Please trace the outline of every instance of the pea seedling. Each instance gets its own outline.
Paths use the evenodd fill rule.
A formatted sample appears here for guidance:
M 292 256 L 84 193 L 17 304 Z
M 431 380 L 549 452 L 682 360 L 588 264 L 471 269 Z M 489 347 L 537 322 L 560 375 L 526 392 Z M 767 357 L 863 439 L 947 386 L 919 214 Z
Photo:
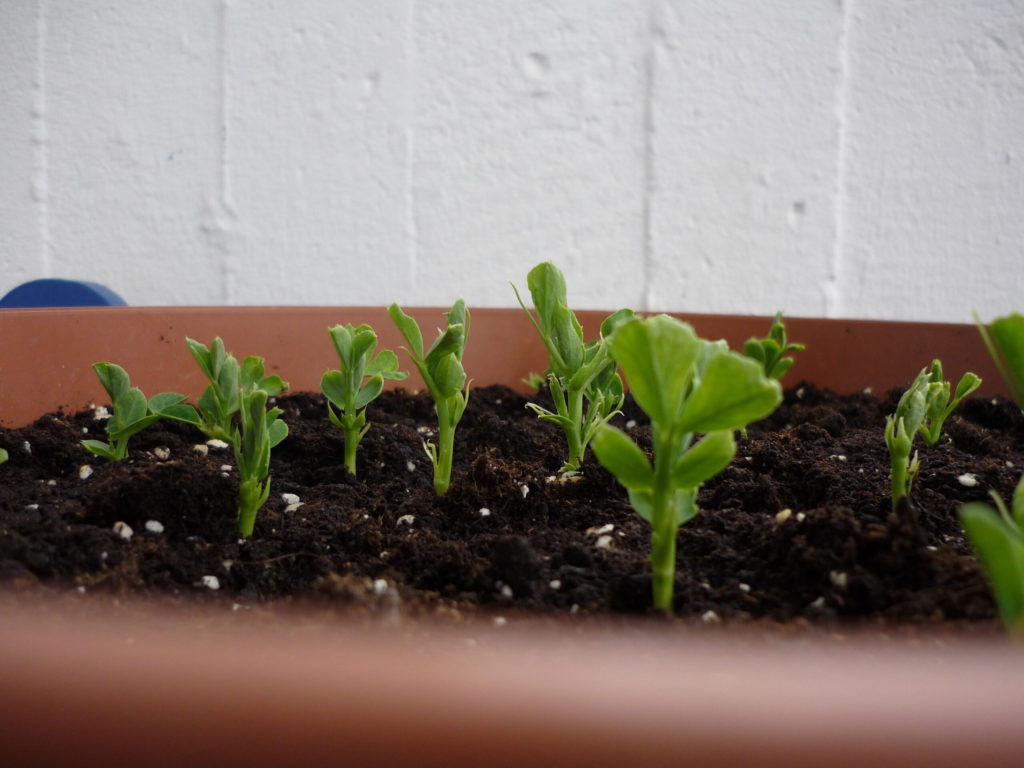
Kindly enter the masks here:
M 470 383 L 467 379 L 462 360 L 470 324 L 470 313 L 460 298 L 446 314 L 447 326 L 438 336 L 428 351 L 424 354 L 421 330 L 415 320 L 404 313 L 396 302 L 389 307 L 389 314 L 409 346 L 404 349 L 417 368 L 435 403 L 439 431 L 437 444 L 424 440 L 424 449 L 433 467 L 433 483 L 436 494 L 442 495 L 449 489 L 451 474 L 455 431 L 468 402 Z
M 90 452 L 109 460 L 121 460 L 127 456 L 128 442 L 130 438 L 162 417 L 198 425 L 199 419 L 192 406 L 184 404 L 187 396 L 175 393 L 163 393 L 155 395 L 148 401 L 140 389 L 131 385 L 129 375 L 121 366 L 107 362 L 96 362 L 92 367 L 111 400 L 113 411 L 106 424 L 108 442 L 91 439 L 82 441 L 82 445 Z
M 736 450 L 733 431 L 770 414 L 783 399 L 779 381 L 766 376 L 759 362 L 730 351 L 722 344 L 700 339 L 689 325 L 663 314 L 646 320 L 634 319 L 618 327 L 610 337 L 611 354 L 623 369 L 636 402 L 650 416 L 653 444 L 653 464 L 627 434 L 608 424 L 601 425 L 592 442 L 596 458 L 626 487 L 633 509 L 652 525 L 651 551 L 653 602 L 655 608 L 668 613 L 672 611 L 678 528 L 697 514 L 696 497 L 700 486 L 730 464 Z
M 805 345 L 788 341 L 786 330 L 782 318 L 783 314 L 780 310 L 775 316 L 767 337 L 760 339 L 752 337 L 745 342 L 743 349 L 743 354 L 760 362 L 767 377 L 780 380 L 795 362 L 789 354 L 806 350 Z
M 9 458 L 8 452 L 4 449 L 0 448 L 0 464 L 5 463 Z
M 210 383 L 198 401 L 199 421 L 198 427 L 207 437 L 232 442 L 233 416 L 239 412 L 241 392 L 259 388 L 272 397 L 285 391 L 288 385 L 275 375 L 263 377 L 263 359 L 251 356 L 246 358 L 240 367 L 234 356 L 226 352 L 223 341 L 217 336 L 209 347 L 190 338 L 186 338 L 186 343 L 195 360 Z
M 890 453 L 891 465 L 891 487 L 893 510 L 897 507 L 900 499 L 909 495 L 920 464 L 918 454 L 915 450 L 911 459 L 914 437 L 919 434 L 926 444 L 933 446 L 939 442 L 945 421 L 962 399 L 980 386 L 982 380 L 972 372 L 966 372 L 958 384 L 952 399 L 950 399 L 950 383 L 944 380 L 941 361 L 935 358 L 929 368 L 922 369 L 901 398 L 894 414 L 887 417 L 885 431 L 885 441 Z
M 226 441 L 232 446 L 240 476 L 239 499 L 236 520 L 237 531 L 244 537 L 252 535 L 256 515 L 269 496 L 270 483 L 269 474 L 270 451 L 288 435 L 287 425 L 277 417 L 283 412 L 277 408 L 266 409 L 269 398 L 287 390 L 288 384 L 275 375 L 264 377 L 264 361 L 261 357 L 247 356 L 240 366 L 233 355 L 225 351 L 223 341 L 217 336 L 208 348 L 202 343 L 186 337 L 187 345 L 210 383 L 199 400 L 199 428 L 209 437 Z M 233 419 L 238 413 L 238 423 Z
M 364 324 L 356 328 L 349 324 L 330 327 L 328 331 L 339 357 L 340 369 L 326 371 L 321 380 L 321 389 L 327 399 L 327 408 L 330 421 L 344 432 L 344 461 L 350 474 L 356 475 L 356 454 L 359 443 L 370 427 L 366 422 L 365 410 L 367 405 L 379 396 L 383 389 L 385 379 L 404 380 L 409 374 L 398 370 L 397 356 L 390 350 L 383 350 L 374 357 L 373 353 L 377 344 L 377 336 L 369 325 Z
M 277 417 L 283 412 L 277 408 L 266 409 L 269 393 L 261 388 L 243 390 L 240 394 L 240 427 L 233 427 L 232 444 L 240 478 L 239 497 L 237 516 L 237 530 L 244 537 L 252 536 L 256 514 L 268 499 L 270 490 L 269 466 L 271 449 L 281 442 L 288 434 L 287 425 Z
M 1024 636 L 1024 474 L 1014 490 L 1009 509 L 996 491 L 989 492 L 996 508 L 980 502 L 965 504 L 960 508 L 960 520 L 989 580 L 1001 618 L 1008 630 L 1018 636 Z M 984 342 L 1018 405 L 1024 410 L 1024 316 L 1015 313 L 993 321 L 987 330 L 979 321 L 978 326 Z
M 584 344 L 582 326 L 567 304 L 565 278 L 552 262 L 542 262 L 528 273 L 527 282 L 536 312 L 536 317 L 526 307 L 516 287 L 512 286 L 517 299 L 541 337 L 547 349 L 550 367 L 547 379 L 556 411 L 552 412 L 534 403 L 527 404 L 540 418 L 560 426 L 565 433 L 568 446 L 568 459 L 559 471 L 564 472 L 579 470 L 585 451 L 598 428 L 618 412 L 624 397 L 622 383 L 614 360 L 608 350 L 607 338 L 617 326 L 633 317 L 632 310 L 623 309 L 611 315 L 602 323 L 599 338 L 588 344 Z

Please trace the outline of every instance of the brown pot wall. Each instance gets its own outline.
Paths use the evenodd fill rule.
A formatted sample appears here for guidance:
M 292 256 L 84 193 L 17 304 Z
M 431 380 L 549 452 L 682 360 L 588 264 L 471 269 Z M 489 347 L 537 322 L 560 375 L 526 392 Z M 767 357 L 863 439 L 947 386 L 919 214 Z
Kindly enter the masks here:
M 1019 650 L 1000 643 L 959 639 L 948 649 L 875 639 L 774 641 L 768 648 L 757 637 L 701 634 L 686 638 L 631 626 L 587 636 L 578 624 L 531 631 L 468 626 L 460 630 L 408 625 L 370 632 L 299 615 L 274 621 L 229 621 L 213 612 L 205 620 L 152 606 L 110 612 L 89 602 L 29 603 L 0 597 L 0 765 L 297 766 L 645 766 L 903 766 L 1020 765 L 1024 732 L 1019 723 L 1024 677 Z M 370 322 L 392 349 L 400 342 L 383 309 L 281 308 L 106 308 L 100 309 L 0 311 L 0 422 L 19 426 L 60 405 L 74 408 L 104 398 L 89 365 L 104 358 L 122 364 L 147 394 L 174 389 L 195 397 L 204 384 L 182 341 L 186 334 L 206 342 L 220 334 L 236 355 L 259 354 L 297 390 L 315 389 L 323 370 L 336 365 L 325 327 L 340 322 Z M 903 385 L 933 357 L 941 357 L 952 379 L 968 367 L 986 378 L 986 392 L 1002 390 L 973 326 L 793 319 L 787 323 L 792 339 L 809 344 L 790 376 L 842 391 Z M 520 310 L 476 310 L 465 367 L 479 384 L 510 383 L 545 366 L 544 352 Z M 687 316 L 702 335 L 727 338 L 733 346 L 768 329 L 769 318 Z M 440 309 L 413 312 L 427 330 L 441 323 Z M 582 319 L 593 330 L 602 313 L 585 312 Z
M 369 323 L 379 335 L 381 346 L 397 350 L 403 342 L 384 308 L 276 307 L 203 308 L 117 307 L 105 308 L 0 310 L 0 425 L 18 427 L 59 406 L 74 410 L 106 397 L 90 367 L 93 362 L 104 360 L 121 364 L 147 395 L 174 390 L 197 398 L 206 384 L 183 342 L 186 335 L 208 344 L 218 334 L 237 357 L 255 354 L 265 358 L 268 369 L 288 380 L 293 391 L 316 391 L 323 371 L 338 365 L 326 328 L 337 323 Z M 948 377 L 956 380 L 964 370 L 973 370 L 986 380 L 982 392 L 1004 393 L 1003 385 L 973 326 L 964 325 L 792 318 L 786 321 L 791 339 L 807 345 L 787 379 L 790 383 L 803 379 L 843 393 L 871 387 L 877 392 L 908 384 L 916 373 L 936 356 L 943 360 Z M 546 369 L 545 349 L 520 309 L 473 309 L 465 363 L 467 372 L 477 385 L 503 383 L 520 388 L 527 373 Z M 771 318 L 748 316 L 682 315 L 705 338 L 726 338 L 734 349 L 749 337 L 766 335 Z M 412 309 L 428 345 L 442 321 L 442 309 Z M 587 311 L 578 313 L 590 339 L 606 313 Z M 412 367 L 399 351 L 404 369 Z M 414 374 L 410 386 L 422 386 Z

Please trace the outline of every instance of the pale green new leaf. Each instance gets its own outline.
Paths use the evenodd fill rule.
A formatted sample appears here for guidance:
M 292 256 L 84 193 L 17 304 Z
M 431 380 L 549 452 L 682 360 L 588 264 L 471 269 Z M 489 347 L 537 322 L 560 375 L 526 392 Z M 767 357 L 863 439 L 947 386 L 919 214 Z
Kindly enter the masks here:
M 735 439 L 731 430 L 723 430 L 709 433 L 694 446 L 684 453 L 672 470 L 672 480 L 676 487 L 686 489 L 695 489 L 701 484 L 721 472 L 732 460 L 736 451 Z
M 422 335 L 418 325 L 415 320 L 402 311 L 397 303 L 393 303 L 388 310 L 389 315 L 405 339 L 410 351 L 415 359 L 423 360 L 423 346 Z
M 610 339 L 612 353 L 625 373 L 634 399 L 654 422 L 668 424 L 672 421 L 684 396 L 691 374 L 691 368 L 700 351 L 701 343 L 690 326 L 665 314 L 644 320 L 637 319 L 626 322 L 617 329 Z
M 594 453 L 600 463 L 619 480 L 622 485 L 631 490 L 650 490 L 654 481 L 653 470 L 649 461 L 641 449 L 622 431 L 608 424 L 603 424 L 594 435 L 592 445 Z
M 678 420 L 679 428 L 686 432 L 706 432 L 739 429 L 770 414 L 782 400 L 781 387 L 777 381 L 766 377 L 762 368 L 756 361 L 730 352 L 720 352 L 709 359 L 699 384 L 689 397 Z
M 383 389 L 383 378 L 380 374 L 372 377 L 361 387 L 356 396 L 354 405 L 357 410 L 363 408 L 380 395 Z
M 1018 634 L 1024 632 L 1024 544 L 1020 531 L 1007 523 L 988 505 L 980 503 L 969 503 L 960 508 L 960 519 L 971 543 L 977 553 L 991 585 L 1001 617 L 1008 628 Z

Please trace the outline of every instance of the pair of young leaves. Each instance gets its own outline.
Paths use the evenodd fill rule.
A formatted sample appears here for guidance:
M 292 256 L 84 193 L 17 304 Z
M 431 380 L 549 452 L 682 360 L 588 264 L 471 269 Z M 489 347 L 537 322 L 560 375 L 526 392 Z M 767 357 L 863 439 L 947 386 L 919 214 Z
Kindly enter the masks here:
M 728 350 L 723 343 L 701 340 L 689 325 L 663 314 L 644 320 L 634 320 L 618 328 L 610 339 L 612 353 L 627 376 L 634 399 L 650 418 L 654 435 L 655 465 L 621 429 L 605 424 L 595 436 L 594 449 L 599 461 L 622 482 L 640 516 L 655 524 L 652 502 L 660 463 L 668 466 L 663 475 L 673 490 L 693 490 L 725 468 L 735 455 L 734 431 L 769 414 L 781 401 L 781 389 L 777 381 L 766 377 L 758 363 Z M 694 446 L 692 440 L 697 433 L 706 435 Z M 696 510 L 679 510 L 680 514 L 691 515 Z M 674 521 L 680 525 L 689 517 Z M 667 447 L 667 456 L 658 452 Z
M 339 358 L 340 369 L 328 371 L 322 376 L 320 386 L 327 399 L 328 415 L 331 422 L 344 431 L 345 463 L 350 474 L 356 475 L 356 454 L 359 443 L 370 427 L 366 422 L 365 407 L 379 396 L 383 389 L 385 379 L 402 380 L 409 374 L 398 370 L 398 359 L 393 351 L 385 350 L 374 356 L 378 338 L 370 326 L 365 324 L 355 327 L 349 324 L 330 327 L 328 331 Z
M 114 410 L 106 424 L 108 442 L 92 439 L 82 441 L 83 446 L 92 453 L 110 460 L 119 460 L 126 457 L 129 439 L 159 419 L 166 418 L 198 425 L 199 419 L 193 407 L 184 403 L 186 396 L 176 393 L 160 393 L 147 400 L 140 388 L 132 386 L 127 372 L 121 366 L 108 362 L 97 362 L 91 366 L 109 396 Z

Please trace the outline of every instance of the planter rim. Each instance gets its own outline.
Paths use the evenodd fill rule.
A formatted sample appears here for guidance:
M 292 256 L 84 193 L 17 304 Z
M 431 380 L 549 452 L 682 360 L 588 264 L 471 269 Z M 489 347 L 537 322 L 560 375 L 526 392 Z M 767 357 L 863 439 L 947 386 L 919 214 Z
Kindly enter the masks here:
M 380 337 L 380 347 L 398 350 L 404 344 L 383 307 L 199 306 L 193 307 L 117 307 L 0 309 L 0 337 L 6 340 L 0 356 L 0 426 L 19 427 L 59 407 L 76 411 L 106 398 L 90 367 L 93 362 L 106 360 L 123 365 L 143 392 L 179 391 L 195 399 L 206 385 L 183 343 L 186 335 L 207 343 L 218 334 L 237 357 L 253 354 L 266 358 L 268 369 L 290 381 L 292 391 L 317 391 L 322 372 L 338 365 L 325 330 L 337 323 L 369 323 Z M 962 324 L 786 317 L 790 338 L 807 345 L 784 383 L 791 385 L 803 380 L 844 393 L 870 388 L 879 393 L 909 384 L 918 371 L 938 356 L 951 379 L 970 369 L 984 378 L 981 394 L 1006 394 L 1005 386 L 972 325 Z M 545 351 L 524 313 L 518 308 L 471 308 L 472 320 L 464 365 L 476 386 L 503 383 L 524 391 L 527 374 L 547 369 Z M 705 338 L 725 338 L 735 350 L 750 336 L 765 336 L 772 318 L 759 315 L 676 314 Z M 419 321 L 426 335 L 440 323 L 443 308 L 417 307 L 406 310 Z M 607 312 L 586 309 L 578 313 L 588 338 L 593 337 Z M 422 386 L 415 370 L 405 386 Z M 403 368 L 413 368 L 399 351 Z

